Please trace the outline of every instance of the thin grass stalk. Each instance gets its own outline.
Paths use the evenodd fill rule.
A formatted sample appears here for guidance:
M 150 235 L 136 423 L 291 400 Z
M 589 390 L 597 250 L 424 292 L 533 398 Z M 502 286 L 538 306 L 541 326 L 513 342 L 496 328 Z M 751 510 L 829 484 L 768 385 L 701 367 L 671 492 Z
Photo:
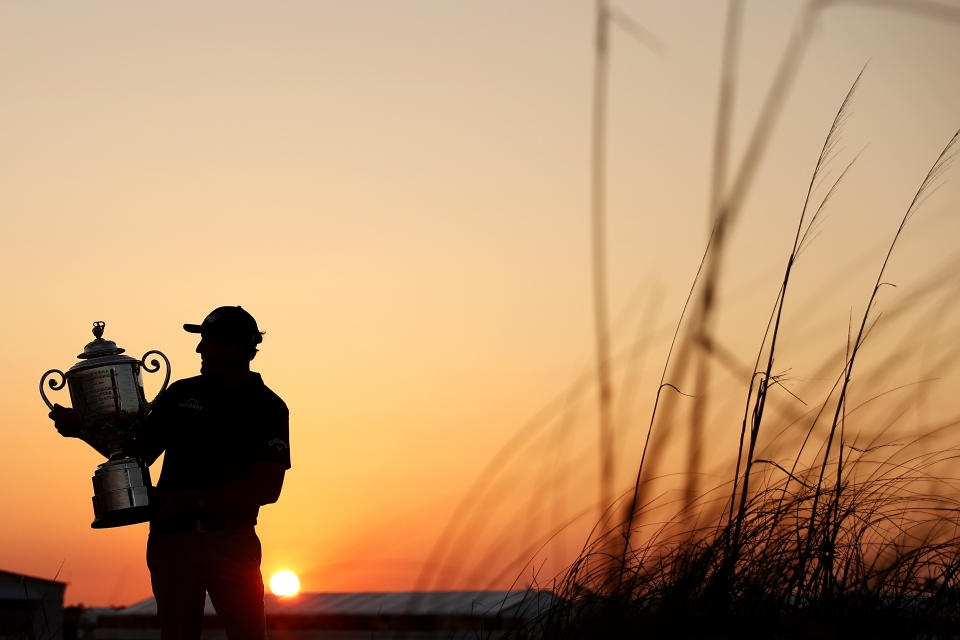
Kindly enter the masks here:
M 829 566 L 825 568 L 824 575 L 825 579 L 833 579 L 833 569 L 834 551 L 843 521 L 839 516 L 840 510 L 841 497 L 844 489 L 842 477 L 844 462 L 843 458 L 845 427 L 847 415 L 847 408 L 846 396 L 842 400 L 843 406 L 840 427 L 840 444 L 838 451 L 837 471 L 832 503 L 828 512 L 826 520 L 828 524 L 832 522 L 827 544 Z M 848 323 L 848 330 L 847 343 L 849 348 L 851 339 L 850 330 L 850 323 Z
M 617 583 L 615 588 L 619 590 L 622 580 L 623 569 L 629 548 L 631 534 L 638 504 L 642 502 L 642 481 L 644 469 L 662 393 L 665 388 L 670 388 L 680 393 L 677 387 L 665 381 L 682 324 L 710 249 L 712 236 L 706 243 L 696 274 L 689 289 L 668 349 L 656 395 L 654 400 L 645 440 L 635 478 L 635 482 L 622 529 L 623 547 L 621 555 L 621 566 Z
M 717 110 L 717 123 L 715 131 L 710 203 L 710 225 L 715 226 L 714 247 L 708 262 L 703 291 L 699 305 L 696 323 L 692 330 L 696 347 L 695 371 L 692 393 L 697 399 L 691 409 L 687 464 L 688 475 L 685 491 L 687 504 L 692 503 L 699 490 L 697 473 L 701 467 L 701 450 L 705 420 L 708 413 L 710 374 L 711 363 L 707 352 L 710 348 L 717 287 L 719 279 L 722 250 L 725 239 L 727 216 L 723 206 L 723 197 L 726 181 L 729 142 L 736 82 L 736 69 L 738 58 L 743 7 L 742 0 L 730 0 L 728 7 L 721 70 L 721 82 Z
M 593 299 L 596 351 L 600 467 L 600 495 L 598 509 L 604 514 L 612 493 L 614 470 L 613 452 L 614 448 L 611 420 L 612 388 L 610 377 L 610 353 L 606 264 L 605 193 L 606 116 L 608 84 L 609 32 L 609 11 L 608 0 L 595 0 L 595 55 L 593 93 L 592 137 L 591 208 Z

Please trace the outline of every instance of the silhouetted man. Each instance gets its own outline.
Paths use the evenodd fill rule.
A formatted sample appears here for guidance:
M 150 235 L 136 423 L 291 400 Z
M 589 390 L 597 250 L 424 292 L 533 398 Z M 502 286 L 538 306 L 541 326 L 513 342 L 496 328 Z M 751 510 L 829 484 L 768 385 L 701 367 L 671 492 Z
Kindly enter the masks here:
M 260 507 L 278 500 L 286 471 L 290 466 L 287 406 L 249 367 L 263 338 L 253 317 L 239 306 L 215 308 L 200 325 L 184 324 L 185 331 L 200 334 L 201 375 L 175 382 L 153 403 L 137 453 L 149 465 L 165 452 L 161 476 L 150 497 L 153 510 L 146 554 L 164 640 L 199 638 L 207 592 L 231 640 L 265 638 L 260 542 L 254 529 Z M 63 435 L 73 435 L 72 411 L 57 407 L 51 414 Z

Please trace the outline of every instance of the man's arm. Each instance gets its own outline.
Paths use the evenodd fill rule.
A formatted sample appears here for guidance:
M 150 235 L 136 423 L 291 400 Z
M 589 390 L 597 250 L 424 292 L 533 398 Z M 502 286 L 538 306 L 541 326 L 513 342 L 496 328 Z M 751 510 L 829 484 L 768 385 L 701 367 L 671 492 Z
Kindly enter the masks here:
M 152 465 L 165 449 L 165 445 L 162 440 L 163 425 L 159 424 L 159 420 L 153 419 L 148 415 L 143 418 L 141 427 L 132 441 L 128 444 L 127 453 L 131 456 L 140 459 L 148 467 Z
M 273 461 L 258 461 L 253 464 L 252 472 L 249 476 L 231 483 L 206 489 L 154 489 L 151 495 L 151 501 L 156 501 L 159 505 L 155 518 L 175 517 L 202 509 L 215 513 L 232 513 L 250 505 L 252 499 L 262 506 L 276 502 L 281 492 L 285 474 L 285 466 L 281 463 Z
M 128 445 L 128 454 L 143 461 L 147 466 L 151 466 L 166 449 L 168 431 L 172 428 L 174 417 L 173 397 L 169 389 L 160 394 L 149 406 L 147 412 L 143 414 L 140 420 L 139 428 L 135 429 L 135 437 Z M 174 386 L 180 383 L 175 382 Z
M 216 511 L 231 510 L 236 507 L 249 505 L 252 497 L 260 506 L 275 503 L 280 495 L 285 475 L 285 469 L 282 464 L 271 461 L 258 461 L 253 463 L 252 473 L 247 477 L 237 482 L 229 484 L 197 491 L 202 502 Z
M 124 448 L 126 454 L 143 460 L 148 466 L 152 464 L 164 450 L 165 446 L 162 439 L 164 424 L 165 409 L 161 407 L 138 419 L 131 427 L 138 435 Z M 64 437 L 74 437 L 82 440 L 106 457 L 110 458 L 110 452 L 104 445 L 89 441 L 84 435 L 79 417 L 75 409 L 55 404 L 53 408 L 48 415 L 54 421 L 57 431 Z

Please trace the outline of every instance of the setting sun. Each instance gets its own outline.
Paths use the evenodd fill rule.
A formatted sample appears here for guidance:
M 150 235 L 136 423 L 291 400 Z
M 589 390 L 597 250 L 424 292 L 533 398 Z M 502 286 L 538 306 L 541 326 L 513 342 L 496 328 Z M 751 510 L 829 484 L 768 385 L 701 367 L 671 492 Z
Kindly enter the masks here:
M 298 592 L 300 585 L 299 578 L 292 572 L 287 570 L 283 570 L 275 573 L 271 578 L 269 582 L 270 589 L 273 594 L 279 596 L 290 596 L 294 595 Z

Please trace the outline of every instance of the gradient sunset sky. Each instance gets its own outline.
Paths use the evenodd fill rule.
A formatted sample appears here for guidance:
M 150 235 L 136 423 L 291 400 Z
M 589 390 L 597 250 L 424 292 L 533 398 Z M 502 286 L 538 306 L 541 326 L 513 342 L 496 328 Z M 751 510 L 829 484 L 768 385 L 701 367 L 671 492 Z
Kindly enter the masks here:
M 195 337 L 181 329 L 219 305 L 243 304 L 267 332 L 254 366 L 290 406 L 292 462 L 281 501 L 260 511 L 264 575 L 291 568 L 306 591 L 508 587 L 515 577 L 511 563 L 550 528 L 586 509 L 597 499 L 593 390 L 572 391 L 593 364 L 589 230 L 590 123 L 594 4 L 587 1 L 378 0 L 233 2 L 6 2 L 0 5 L 0 174 L 1 408 L 0 569 L 68 581 L 68 603 L 125 605 L 151 595 L 144 557 L 146 525 L 91 531 L 90 477 L 101 459 L 89 446 L 57 435 L 36 387 L 45 369 L 72 367 L 96 319 L 131 356 L 159 348 L 172 359 L 174 379 L 198 374 Z M 833 177 L 859 153 L 797 275 L 792 340 L 785 340 L 782 363 L 802 379 L 844 346 L 849 318 L 861 314 L 887 244 L 926 171 L 960 124 L 960 23 L 850 2 L 822 10 L 727 249 L 718 331 L 729 350 L 751 363 L 781 276 L 814 162 L 843 95 L 866 65 L 837 149 Z M 616 26 L 611 33 L 608 194 L 610 304 L 614 353 L 629 352 L 641 332 L 645 341 L 630 406 L 619 405 L 618 487 L 629 486 L 668 342 L 707 239 L 710 175 L 726 3 L 622 0 L 615 4 L 663 43 L 657 52 Z M 960 342 L 957 308 L 960 168 L 953 166 L 914 219 L 890 269 L 880 307 L 890 309 L 933 280 L 939 321 L 919 338 L 909 322 L 890 329 L 889 343 L 924 345 L 875 392 L 928 378 L 925 367 L 941 345 Z M 746 2 L 733 122 L 731 173 L 735 169 L 803 2 Z M 466 531 L 425 583 L 417 579 L 455 506 L 500 447 L 551 402 L 568 398 L 567 424 L 520 456 Z M 950 368 L 925 387 L 925 421 L 957 414 L 958 372 Z M 562 498 L 535 516 L 526 508 L 558 459 L 580 460 L 563 478 Z M 550 557 L 550 568 L 568 561 L 592 515 Z M 735 435 L 717 435 L 718 458 L 735 452 Z M 161 376 L 144 374 L 149 399 Z M 67 405 L 66 390 L 50 396 Z

